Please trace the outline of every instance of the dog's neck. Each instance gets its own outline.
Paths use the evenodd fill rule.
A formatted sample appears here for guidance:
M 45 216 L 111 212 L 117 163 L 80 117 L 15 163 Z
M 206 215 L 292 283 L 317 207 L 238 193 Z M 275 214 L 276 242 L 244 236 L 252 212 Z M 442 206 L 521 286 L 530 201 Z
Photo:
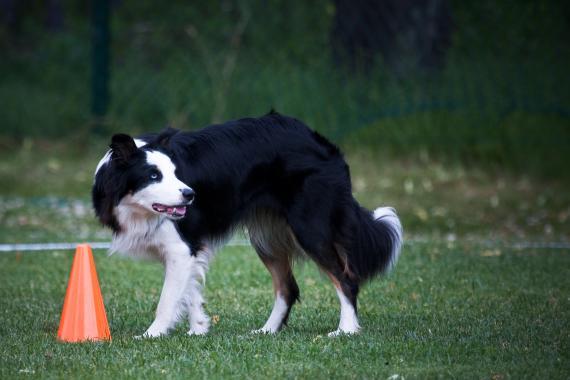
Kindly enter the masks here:
M 120 229 L 114 234 L 110 250 L 110 254 L 118 252 L 132 256 L 145 256 L 155 257 L 159 248 L 156 239 L 156 234 L 167 220 L 165 217 L 148 213 L 129 205 L 119 204 L 115 209 L 114 214 Z

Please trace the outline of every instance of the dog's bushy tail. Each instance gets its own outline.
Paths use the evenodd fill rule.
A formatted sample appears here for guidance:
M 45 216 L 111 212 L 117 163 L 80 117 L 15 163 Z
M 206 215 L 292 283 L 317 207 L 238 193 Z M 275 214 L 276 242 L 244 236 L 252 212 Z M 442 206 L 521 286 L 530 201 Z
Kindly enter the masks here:
M 355 202 L 357 225 L 355 236 L 353 236 L 349 259 L 353 268 L 361 280 L 369 279 L 377 274 L 386 272 L 393 268 L 397 261 L 401 250 L 403 239 L 403 231 L 401 223 L 394 209 L 390 207 L 381 207 L 376 209 L 372 212 L 362 207 Z

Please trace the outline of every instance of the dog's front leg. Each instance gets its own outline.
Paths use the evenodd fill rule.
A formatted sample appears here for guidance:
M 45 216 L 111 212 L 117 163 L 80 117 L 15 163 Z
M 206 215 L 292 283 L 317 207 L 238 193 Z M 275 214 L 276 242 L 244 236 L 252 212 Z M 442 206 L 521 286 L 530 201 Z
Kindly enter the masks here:
M 204 298 L 202 293 L 206 274 L 208 270 L 209 263 L 214 254 L 214 250 L 204 243 L 202 249 L 196 253 L 194 260 L 190 278 L 188 281 L 187 294 L 187 303 L 190 326 L 188 333 L 190 335 L 204 335 L 209 331 L 210 320 L 204 309 Z
M 188 246 L 184 243 L 168 246 L 168 251 L 164 252 L 165 278 L 159 302 L 157 307 L 155 320 L 143 335 L 143 337 L 156 337 L 167 334 L 181 316 L 185 291 L 190 276 L 192 264 L 192 259 Z

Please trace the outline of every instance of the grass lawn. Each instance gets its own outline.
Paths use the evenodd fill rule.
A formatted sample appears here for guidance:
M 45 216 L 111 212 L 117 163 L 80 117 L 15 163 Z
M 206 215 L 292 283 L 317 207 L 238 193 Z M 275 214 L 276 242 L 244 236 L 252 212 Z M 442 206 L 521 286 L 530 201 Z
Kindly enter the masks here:
M 32 377 L 99 378 L 127 377 L 290 378 L 426 378 L 566 378 L 570 377 L 570 249 L 514 249 L 512 245 L 522 241 L 570 241 L 570 193 L 565 183 L 458 166 L 446 166 L 425 158 L 396 161 L 361 152 L 347 155 L 352 170 L 355 195 L 367 207 L 386 204 L 398 207 L 409 241 L 393 274 L 369 283 L 361 293 L 359 310 L 363 332 L 355 337 L 326 338 L 326 334 L 337 327 L 339 306 L 331 284 L 309 262 L 295 267 L 303 301 L 294 308 L 287 328 L 276 336 L 250 335 L 249 331 L 262 325 L 272 306 L 271 278 L 249 247 L 227 247 L 219 253 L 212 266 L 206 286 L 207 308 L 215 323 L 207 337 L 186 337 L 186 326 L 180 326 L 168 339 L 134 340 L 152 321 L 162 282 L 162 267 L 155 263 L 106 256 L 101 250 L 95 256 L 113 339 L 111 343 L 62 344 L 55 339 L 73 252 L 0 253 L 0 378 Z M 93 217 L 88 198 L 92 172 L 106 143 L 93 143 L 97 150 L 78 143 L 72 148 L 29 141 L 16 149 L 0 151 L 0 243 L 102 241 L 110 239 L 109 232 L 99 227 Z
M 408 378 L 444 377 L 475 378 L 567 378 L 570 372 L 570 256 L 568 251 L 518 251 L 504 248 L 491 252 L 474 246 L 444 245 L 418 243 L 406 246 L 396 271 L 386 278 L 372 282 L 362 291 L 360 309 L 363 332 L 357 336 L 332 338 L 325 337 L 338 324 L 338 304 L 332 286 L 311 264 L 301 264 L 296 267 L 303 301 L 293 310 L 289 326 L 275 337 L 251 335 L 249 331 L 262 325 L 270 310 L 272 295 L 270 278 L 250 248 L 228 247 L 214 261 L 207 283 L 208 310 L 215 322 L 208 337 L 188 337 L 182 325 L 168 338 L 141 341 L 132 339 L 134 335 L 142 333 L 151 321 L 160 290 L 162 274 L 160 265 L 95 254 L 113 339 L 110 343 L 61 344 L 55 338 L 73 252 L 6 254 L 0 257 L 1 338 L 0 357 L 0 378 L 12 378 L 19 376 L 80 378 L 146 377 L 229 378 L 387 378 L 395 374 Z

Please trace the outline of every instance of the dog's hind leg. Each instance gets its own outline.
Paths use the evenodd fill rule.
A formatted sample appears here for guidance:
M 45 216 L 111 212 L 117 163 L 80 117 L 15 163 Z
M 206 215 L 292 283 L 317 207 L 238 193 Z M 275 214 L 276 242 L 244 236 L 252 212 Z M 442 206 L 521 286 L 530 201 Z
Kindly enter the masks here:
M 348 256 L 340 244 L 333 244 L 326 256 L 328 260 L 321 260 L 319 265 L 326 273 L 333 283 L 340 303 L 340 319 L 338 328 L 327 336 L 332 337 L 344 334 L 354 334 L 360 332 L 360 327 L 357 315 L 357 299 L 360 287 L 360 283 L 359 279 L 352 270 L 348 262 Z
M 268 319 L 262 328 L 252 331 L 255 333 L 276 333 L 286 324 L 292 307 L 299 297 L 299 290 L 291 269 L 291 265 L 286 257 L 280 257 L 278 258 L 268 257 L 261 254 L 259 256 L 271 274 L 272 278 L 275 297 L 274 305 L 271 313 Z
M 333 223 L 326 212 L 326 208 L 316 208 L 300 204 L 296 206 L 301 210 L 308 209 L 312 211 L 313 218 L 307 218 L 297 210 L 292 210 L 288 218 L 292 230 L 299 244 L 307 255 L 312 258 L 315 262 L 331 279 L 336 289 L 341 306 L 340 320 L 338 329 L 330 333 L 329 336 L 335 336 L 341 334 L 353 334 L 358 332 L 360 328 L 357 317 L 357 299 L 359 288 L 359 280 L 349 265 L 348 256 L 340 242 L 344 240 L 341 233 L 343 229 L 341 223 L 345 219 L 345 215 L 341 214 L 336 219 L 341 222 Z M 320 193 L 322 199 L 326 199 L 326 193 Z M 318 204 L 316 199 L 313 204 Z
M 328 334 L 329 338 L 343 334 L 354 334 L 360 331 L 360 327 L 357 316 L 357 299 L 359 288 L 359 286 L 357 282 L 349 278 L 346 274 L 334 271 L 337 273 L 327 272 L 335 287 L 340 303 L 340 319 L 338 329 Z
M 203 335 L 208 332 L 210 324 L 210 320 L 204 309 L 204 298 L 202 293 L 205 282 L 205 277 L 208 269 L 209 263 L 214 254 L 213 249 L 207 246 L 197 252 L 193 260 L 193 264 L 190 277 L 187 288 L 185 301 L 188 309 L 188 314 L 190 326 L 188 333 L 190 335 Z
M 292 306 L 299 299 L 299 289 L 292 272 L 292 259 L 299 249 L 288 226 L 282 218 L 270 212 L 258 212 L 249 222 L 249 233 L 251 242 L 261 260 L 269 271 L 272 277 L 275 299 L 272 311 L 265 324 L 259 329 L 252 331 L 256 333 L 276 333 L 287 323 Z

